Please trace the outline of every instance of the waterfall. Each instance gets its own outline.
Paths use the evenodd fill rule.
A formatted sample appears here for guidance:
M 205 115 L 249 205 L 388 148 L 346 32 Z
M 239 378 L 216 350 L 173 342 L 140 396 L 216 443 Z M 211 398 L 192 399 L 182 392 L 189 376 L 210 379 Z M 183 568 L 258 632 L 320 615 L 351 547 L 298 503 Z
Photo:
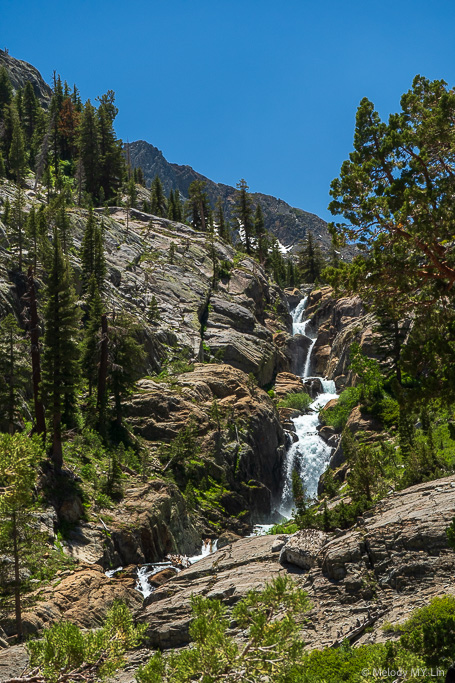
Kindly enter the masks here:
M 317 431 L 319 420 L 318 414 L 320 409 L 330 400 L 337 397 L 335 383 L 324 378 L 320 378 L 323 390 L 311 404 L 309 413 L 292 419 L 298 439 L 288 450 L 284 464 L 284 482 L 278 511 L 285 517 L 290 517 L 293 506 L 292 483 L 292 475 L 294 468 L 298 471 L 301 477 L 308 496 L 313 497 L 317 496 L 317 489 L 320 476 L 325 471 L 333 449 L 321 439 Z M 301 321 L 307 304 L 307 297 L 305 297 L 292 313 L 293 323 L 293 334 L 304 334 L 309 321 L 305 320 Z M 309 378 L 312 352 L 317 338 L 312 338 L 301 376 L 304 380 Z

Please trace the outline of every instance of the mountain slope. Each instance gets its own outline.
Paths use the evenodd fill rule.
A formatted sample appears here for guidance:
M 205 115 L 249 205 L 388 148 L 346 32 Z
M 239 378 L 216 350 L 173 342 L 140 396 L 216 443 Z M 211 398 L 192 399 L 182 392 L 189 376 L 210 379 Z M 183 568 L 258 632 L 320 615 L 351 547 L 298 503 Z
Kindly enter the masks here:
M 171 189 L 178 189 L 184 197 L 188 196 L 189 185 L 195 180 L 202 180 L 206 182 L 206 190 L 213 207 L 218 197 L 222 200 L 227 217 L 231 218 L 235 195 L 235 188 L 220 183 L 216 183 L 197 172 L 192 167 L 168 162 L 163 155 L 161 151 L 149 143 L 140 140 L 125 145 L 126 150 L 133 167 L 141 167 L 148 185 L 157 174 L 162 182 L 167 195 Z M 274 234 L 284 246 L 292 246 L 294 251 L 309 230 L 312 233 L 323 251 L 327 252 L 330 247 L 331 239 L 327 229 L 327 223 L 316 215 L 291 206 L 282 200 L 262 193 L 252 193 L 253 204 L 260 203 L 263 210 L 266 228 Z
M 0 68 L 5 67 L 8 73 L 14 89 L 16 90 L 24 87 L 27 82 L 31 82 L 35 93 L 40 102 L 41 106 L 47 109 L 52 95 L 52 91 L 49 85 L 45 82 L 40 73 L 36 68 L 23 60 L 19 60 L 13 57 L 6 51 L 0 49 Z

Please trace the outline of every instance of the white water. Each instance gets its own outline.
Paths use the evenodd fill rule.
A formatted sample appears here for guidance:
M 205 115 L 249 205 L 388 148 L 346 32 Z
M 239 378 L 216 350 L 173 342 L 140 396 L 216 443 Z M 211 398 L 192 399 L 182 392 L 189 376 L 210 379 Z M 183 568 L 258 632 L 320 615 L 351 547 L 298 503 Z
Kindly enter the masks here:
M 293 419 L 298 440 L 288 450 L 285 461 L 284 482 L 279 508 L 279 512 L 285 517 L 290 517 L 293 507 L 292 482 L 292 473 L 295 468 L 299 472 L 307 494 L 311 498 L 316 497 L 319 478 L 326 469 L 332 450 L 319 436 L 317 429 L 319 422 L 318 412 L 330 400 L 337 397 L 334 381 L 321 378 L 323 390 L 311 404 L 309 413 Z M 298 305 L 292 314 L 293 320 L 293 334 L 304 334 L 309 320 L 301 321 L 307 302 L 306 296 Z M 304 379 L 308 379 L 311 365 L 311 356 L 316 339 L 314 337 L 311 341 L 301 376 Z
M 174 566 L 169 560 L 157 563 L 145 564 L 137 568 L 136 572 L 137 576 L 137 581 L 135 587 L 145 598 L 156 590 L 149 582 L 149 578 L 163 570 Z M 207 539 L 203 542 L 200 554 L 188 557 L 184 555 L 181 559 L 184 566 L 189 566 L 201 559 L 213 553 L 217 550 L 218 539 Z M 112 578 L 115 574 L 123 569 L 123 567 L 119 567 L 105 572 L 108 577 Z M 182 571 L 176 566 L 177 572 Z

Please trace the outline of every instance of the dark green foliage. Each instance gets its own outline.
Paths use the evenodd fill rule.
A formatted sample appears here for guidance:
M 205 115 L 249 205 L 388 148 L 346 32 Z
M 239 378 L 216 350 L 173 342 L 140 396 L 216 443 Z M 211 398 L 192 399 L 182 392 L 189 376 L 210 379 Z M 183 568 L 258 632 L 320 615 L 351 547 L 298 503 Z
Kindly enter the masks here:
M 135 381 L 140 377 L 140 369 L 145 357 L 144 348 L 137 342 L 137 325 L 132 317 L 124 313 L 114 314 L 109 322 L 108 336 L 109 340 L 108 363 L 109 367 L 108 376 L 108 387 L 114 398 L 114 408 L 117 427 L 121 427 L 122 419 L 121 401 L 130 393 Z
M 13 315 L 9 313 L 0 323 L 0 413 L 2 417 L 0 423 L 6 431 L 13 433 L 23 420 L 26 403 L 26 392 L 30 385 L 31 371 L 27 350 L 28 345 L 23 333 Z
M 310 607 L 307 595 L 289 578 L 280 576 L 260 591 L 251 591 L 233 608 L 232 617 L 228 618 L 227 609 L 220 601 L 199 597 L 192 598 L 193 620 L 190 626 L 190 636 L 194 646 L 180 652 L 173 652 L 166 659 L 159 653 L 155 654 L 144 667 L 139 668 L 137 679 L 139 683 L 182 683 L 186 681 L 199 680 L 209 683 L 215 683 L 220 680 L 247 681 L 272 680 L 276 683 L 289 683 L 295 680 L 296 669 L 303 652 L 303 643 L 298 634 L 298 617 Z M 228 631 L 232 619 L 245 633 L 246 643 L 239 644 Z
M 22 129 L 17 109 L 14 106 L 11 110 L 12 124 L 12 137 L 9 149 L 8 159 L 10 172 L 18 184 L 22 182 L 24 177 L 26 165 L 26 155 L 24 135 Z
M 48 683 L 57 683 L 61 676 L 70 673 L 82 677 L 90 670 L 95 669 L 97 679 L 113 673 L 124 663 L 125 652 L 136 647 L 142 642 L 145 626 L 135 626 L 132 616 L 126 605 L 116 600 L 107 613 L 102 628 L 96 631 L 89 631 L 82 632 L 80 628 L 68 622 L 58 622 L 45 631 L 42 639 L 28 642 L 27 647 L 30 657 L 30 665 L 37 668 Z
M 89 99 L 84 106 L 78 131 L 78 149 L 81 162 L 84 170 L 85 184 L 85 188 L 88 193 L 94 197 L 98 196 L 101 179 L 100 174 L 100 145 L 96 111 Z
M 254 236 L 254 221 L 251 198 L 248 191 L 249 189 L 245 180 L 241 179 L 237 184 L 237 190 L 234 208 L 234 214 L 237 218 L 239 230 L 242 236 L 242 240 L 245 246 L 246 252 L 251 255 L 252 251 L 252 243 L 251 241 Z
M 97 286 L 100 293 L 104 290 L 104 280 L 106 269 L 104 254 L 103 231 L 103 225 L 98 224 L 92 208 L 90 208 L 81 246 L 82 287 L 84 293 L 87 291 L 90 280 L 93 275 Z
M 12 100 L 13 96 L 13 89 L 9 78 L 8 73 L 5 67 L 1 67 L 0 70 L 0 121 L 2 117 L 3 107 L 10 104 Z
M 100 354 L 101 318 L 103 311 L 103 306 L 98 286 L 94 274 L 92 274 L 89 281 L 87 291 L 87 297 L 89 304 L 89 308 L 85 326 L 81 355 L 81 366 L 83 374 L 88 383 L 89 395 L 91 397 L 93 388 L 97 385 L 99 368 Z M 93 413 L 89 409 L 88 414 L 88 418 L 93 420 Z
M 188 201 L 186 205 L 186 213 L 194 229 L 198 230 L 207 231 L 211 213 L 208 197 L 205 189 L 206 183 L 203 181 L 195 180 L 190 185 L 188 191 Z
M 225 218 L 222 202 L 220 197 L 218 197 L 215 207 L 215 214 L 214 219 L 216 226 L 217 233 L 219 238 L 231 244 L 231 236 L 229 226 Z
M 44 312 L 44 320 L 45 326 L 43 364 L 44 393 L 46 397 L 46 405 L 50 420 L 53 439 L 51 450 L 51 457 L 56 468 L 60 469 L 62 465 L 62 448 L 61 441 L 62 421 L 68 423 L 73 419 L 79 375 L 78 359 L 79 355 L 77 342 L 79 323 L 79 315 L 77 307 L 68 264 L 63 255 L 58 234 L 54 228 L 52 262 L 46 285 L 46 300 Z
M 21 187 L 17 186 L 11 210 L 10 219 L 10 230 L 12 241 L 18 252 L 18 258 L 17 265 L 19 270 L 22 270 L 22 266 L 25 231 L 25 223 L 26 219 L 24 210 L 25 206 L 25 196 Z
M 166 217 L 167 213 L 166 199 L 164 193 L 162 183 L 158 175 L 156 175 L 152 182 L 151 187 L 151 214 L 162 217 Z
M 305 283 L 314 283 L 320 280 L 322 271 L 325 265 L 323 257 L 319 247 L 315 241 L 312 233 L 308 231 L 304 244 L 298 256 L 298 269 L 299 279 Z

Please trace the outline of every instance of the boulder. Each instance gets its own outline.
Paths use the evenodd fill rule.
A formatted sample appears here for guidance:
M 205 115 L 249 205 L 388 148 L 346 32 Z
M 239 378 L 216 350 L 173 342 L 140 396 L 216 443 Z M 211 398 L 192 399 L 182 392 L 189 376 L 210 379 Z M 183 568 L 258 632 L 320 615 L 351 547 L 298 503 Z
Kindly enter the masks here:
M 172 567 L 168 567 L 150 577 L 149 577 L 148 581 L 151 586 L 155 588 L 159 587 L 175 576 L 178 573 L 176 568 Z
M 326 533 L 313 529 L 304 529 L 293 534 L 285 544 L 282 549 L 280 555 L 280 562 L 283 564 L 289 563 L 304 569 L 309 569 L 322 564 L 322 550 L 329 537 Z
M 275 399 L 280 400 L 290 393 L 300 393 L 306 391 L 302 378 L 299 377 L 292 373 L 286 372 L 281 372 L 276 377 L 274 387 Z

